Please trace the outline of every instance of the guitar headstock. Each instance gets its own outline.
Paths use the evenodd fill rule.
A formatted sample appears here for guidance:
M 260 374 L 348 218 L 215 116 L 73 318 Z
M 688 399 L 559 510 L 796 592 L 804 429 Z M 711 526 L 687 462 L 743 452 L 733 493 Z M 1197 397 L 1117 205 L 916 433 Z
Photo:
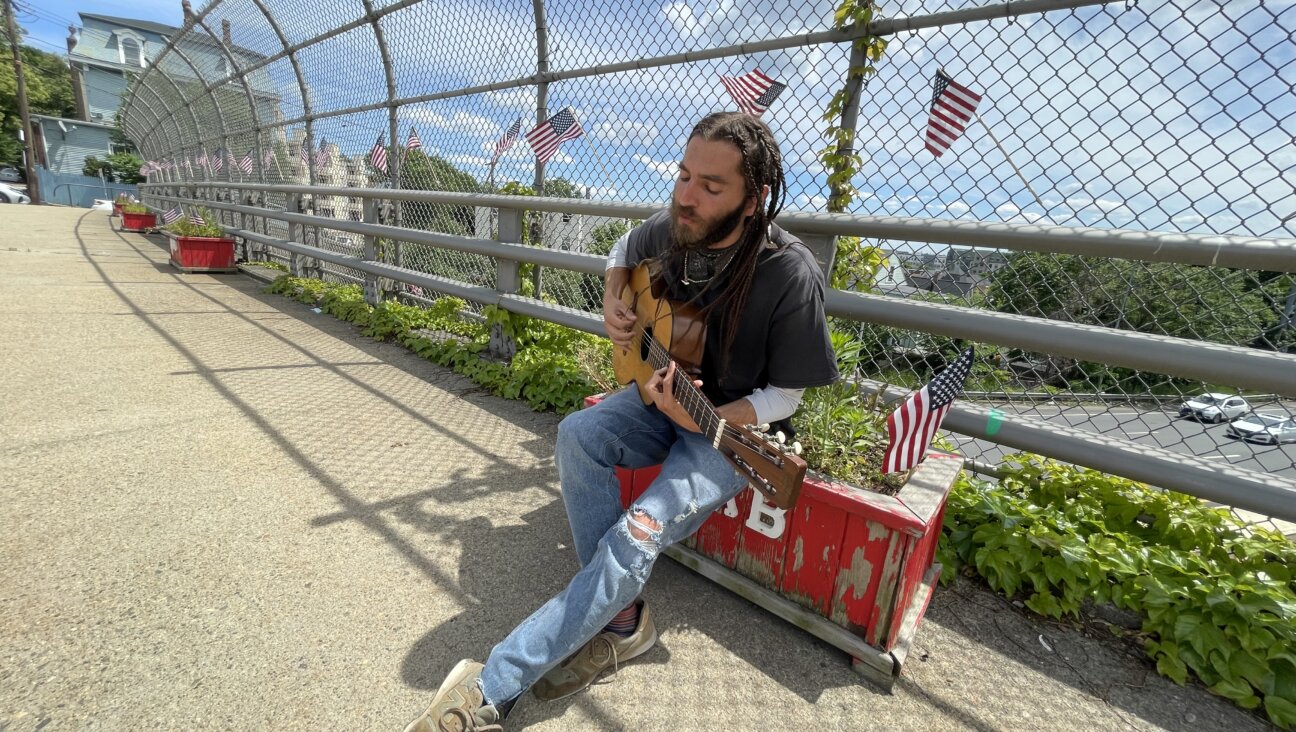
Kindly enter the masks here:
M 763 425 L 764 430 L 736 425 L 726 425 L 725 429 L 732 432 L 721 441 L 719 448 L 743 476 L 774 505 L 786 509 L 791 508 L 796 502 L 806 471 L 806 462 L 800 457 L 801 447 L 797 441 L 787 445 L 786 438 L 781 432 L 768 435 L 769 425 Z

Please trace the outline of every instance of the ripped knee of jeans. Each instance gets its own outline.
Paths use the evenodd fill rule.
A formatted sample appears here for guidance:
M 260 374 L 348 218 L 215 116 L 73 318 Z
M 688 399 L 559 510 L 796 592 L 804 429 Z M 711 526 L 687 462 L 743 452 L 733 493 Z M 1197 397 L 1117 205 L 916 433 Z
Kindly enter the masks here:
M 626 528 L 632 541 L 641 548 L 654 554 L 658 551 L 662 526 L 658 521 L 641 508 L 634 508 L 626 517 Z

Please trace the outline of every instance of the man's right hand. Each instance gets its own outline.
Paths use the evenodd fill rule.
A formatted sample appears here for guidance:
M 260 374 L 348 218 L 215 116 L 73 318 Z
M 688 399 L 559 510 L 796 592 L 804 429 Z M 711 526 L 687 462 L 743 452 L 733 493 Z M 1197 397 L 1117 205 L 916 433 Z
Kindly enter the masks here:
M 609 289 L 605 291 L 603 303 L 604 326 L 609 337 L 616 346 L 625 349 L 629 348 L 634 325 L 636 317 L 632 309 L 620 299 L 619 294 L 613 294 Z

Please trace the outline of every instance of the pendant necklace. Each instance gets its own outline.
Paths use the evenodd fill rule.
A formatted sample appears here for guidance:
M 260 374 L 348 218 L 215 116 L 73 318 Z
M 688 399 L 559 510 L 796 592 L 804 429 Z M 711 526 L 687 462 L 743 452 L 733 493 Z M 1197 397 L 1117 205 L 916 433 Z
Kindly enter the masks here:
M 680 280 L 682 284 L 687 285 L 702 284 L 710 282 L 714 277 L 723 271 L 732 257 L 734 247 L 730 246 L 723 250 L 714 254 L 704 253 L 698 250 L 696 259 L 694 258 L 695 250 L 686 250 L 684 257 L 684 265 Z

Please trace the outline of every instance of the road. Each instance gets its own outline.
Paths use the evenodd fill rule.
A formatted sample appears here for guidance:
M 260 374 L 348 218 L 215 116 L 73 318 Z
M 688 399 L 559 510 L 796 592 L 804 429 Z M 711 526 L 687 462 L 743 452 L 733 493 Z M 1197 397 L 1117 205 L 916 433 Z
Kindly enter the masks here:
M 1249 469 L 1296 479 L 1296 442 L 1278 446 L 1253 444 L 1228 437 L 1225 433 L 1227 424 L 1205 424 L 1179 417 L 1175 413 L 1157 410 L 1143 411 L 1121 406 L 1107 413 L 1101 405 L 1061 407 L 1050 405 L 1000 405 L 999 409 L 1004 411 L 1015 410 L 1018 414 L 1038 418 L 1084 430 L 1125 438 L 1138 444 L 1158 446 L 1175 452 L 1228 463 Z M 959 445 L 965 445 L 966 455 L 983 462 L 998 463 L 1003 455 L 1016 451 L 988 441 L 960 438 Z M 1261 407 L 1262 411 L 1283 413 L 1284 407 Z

